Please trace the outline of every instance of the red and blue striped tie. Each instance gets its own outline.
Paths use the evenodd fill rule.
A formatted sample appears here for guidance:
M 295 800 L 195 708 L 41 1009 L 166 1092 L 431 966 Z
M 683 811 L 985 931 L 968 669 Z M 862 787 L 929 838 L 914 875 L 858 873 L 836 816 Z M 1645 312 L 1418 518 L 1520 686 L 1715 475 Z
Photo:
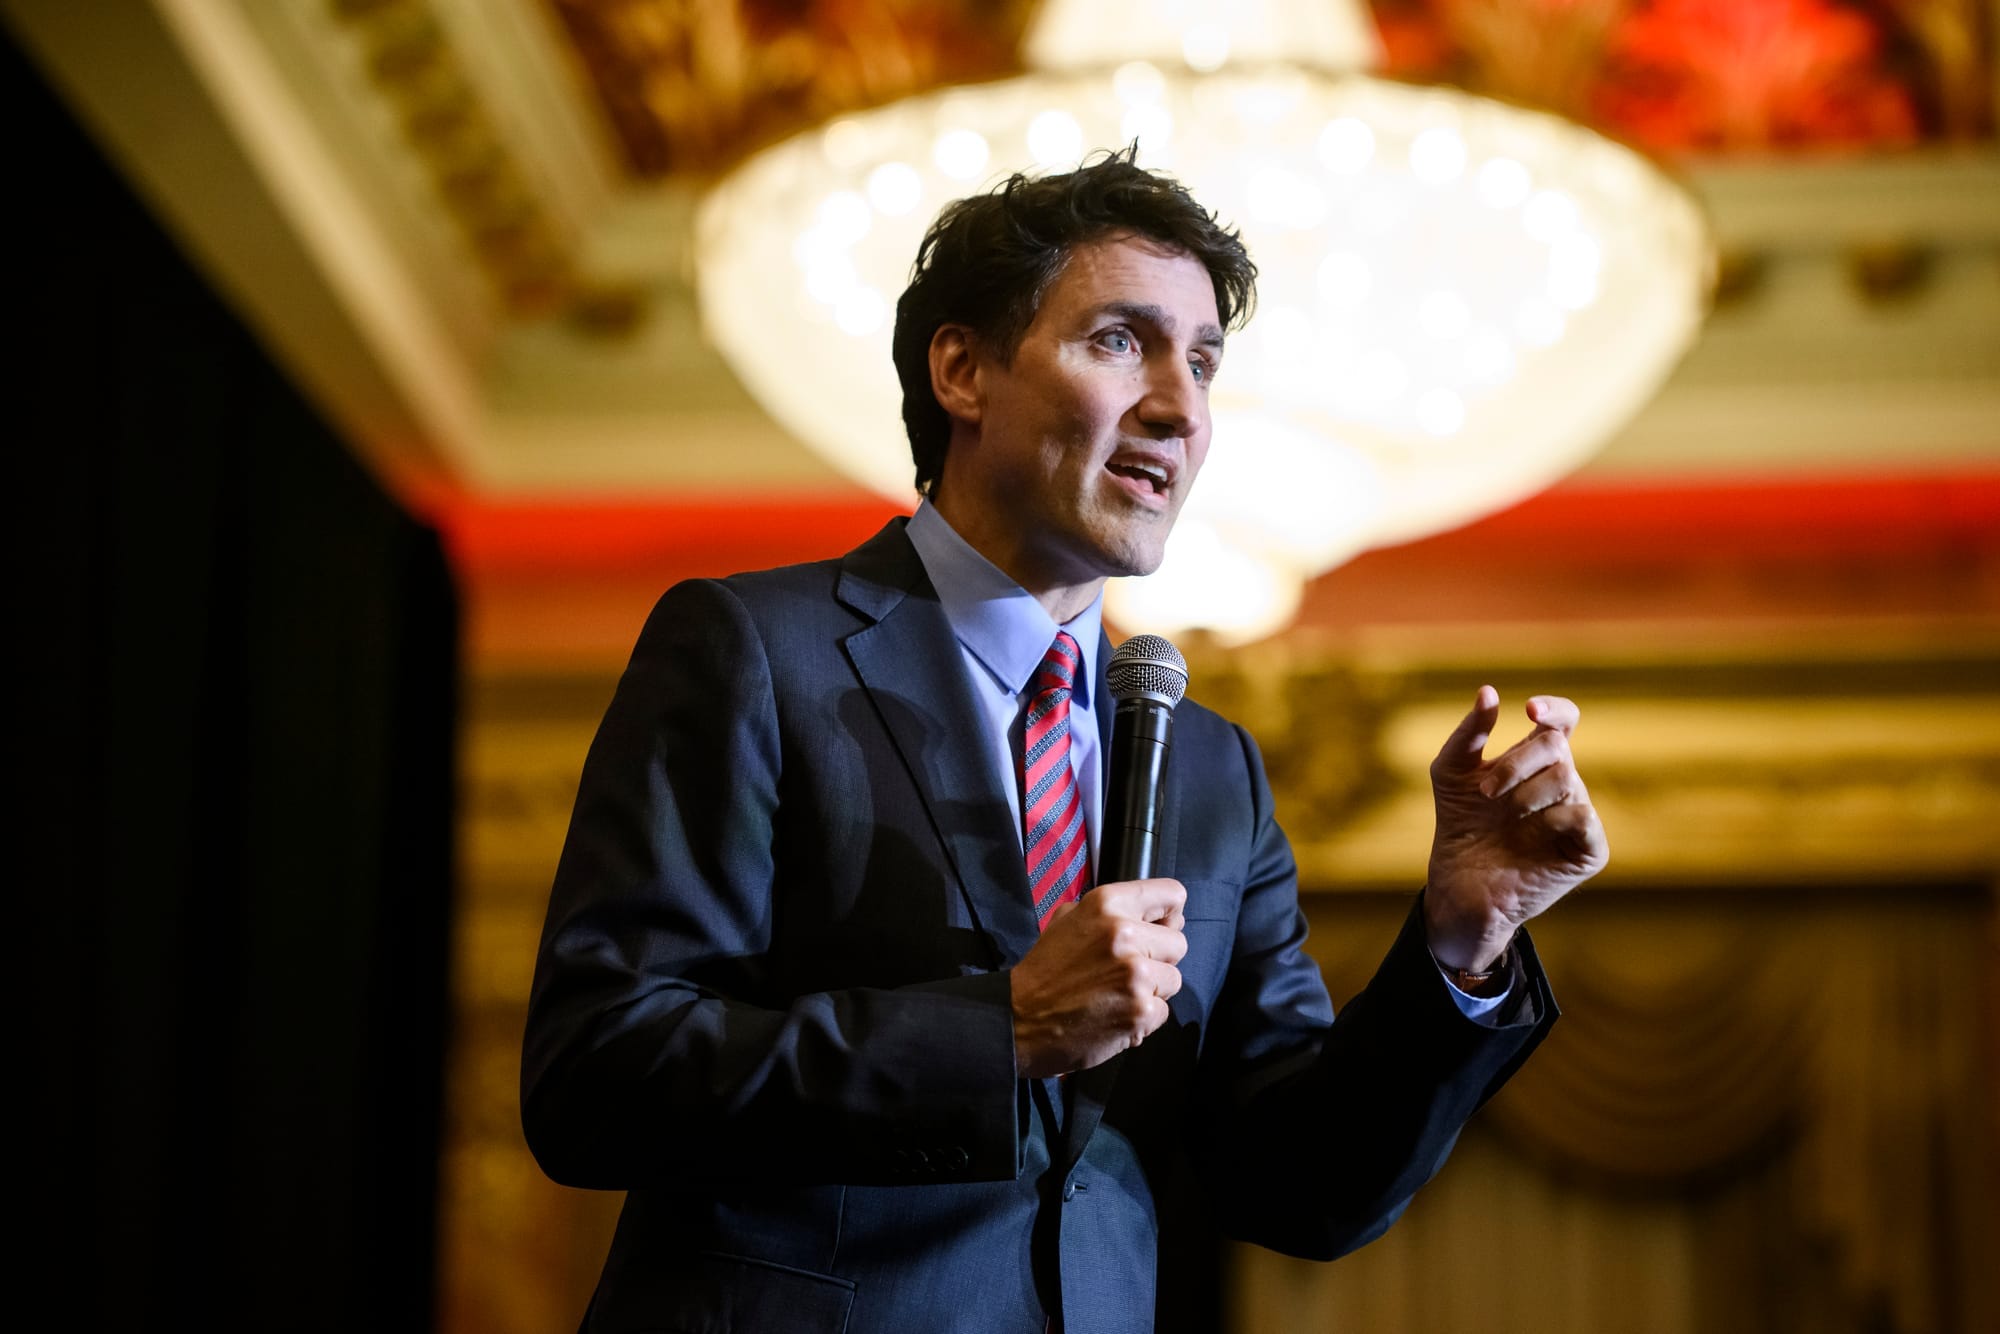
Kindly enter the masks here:
M 1090 884 L 1088 841 L 1081 794 L 1070 760 L 1070 699 L 1080 661 L 1078 644 L 1068 633 L 1060 631 L 1032 677 L 1022 745 L 1023 827 L 1026 868 L 1038 922 L 1044 930 L 1058 906 L 1075 900 Z

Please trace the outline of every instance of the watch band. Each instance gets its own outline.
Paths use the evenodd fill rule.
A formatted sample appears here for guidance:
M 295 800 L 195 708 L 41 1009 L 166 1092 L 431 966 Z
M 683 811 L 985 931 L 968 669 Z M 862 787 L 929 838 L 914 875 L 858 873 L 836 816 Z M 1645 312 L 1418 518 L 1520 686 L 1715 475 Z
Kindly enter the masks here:
M 1508 971 L 1511 966 L 1512 949 L 1510 944 L 1487 970 L 1476 972 L 1468 969 L 1456 968 L 1439 965 L 1456 987 L 1467 994 L 1476 994 L 1480 989 L 1492 982 L 1494 978 Z

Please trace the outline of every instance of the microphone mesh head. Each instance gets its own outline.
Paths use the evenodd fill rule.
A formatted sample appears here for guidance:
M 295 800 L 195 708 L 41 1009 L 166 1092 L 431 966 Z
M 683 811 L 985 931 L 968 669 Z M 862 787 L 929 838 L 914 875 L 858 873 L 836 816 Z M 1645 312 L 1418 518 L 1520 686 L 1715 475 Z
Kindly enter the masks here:
M 1107 668 L 1107 683 L 1112 696 L 1120 701 L 1143 697 L 1157 699 L 1173 708 L 1183 698 L 1188 684 L 1188 673 L 1183 655 L 1169 640 L 1154 634 L 1140 634 L 1129 638 L 1116 647 Z

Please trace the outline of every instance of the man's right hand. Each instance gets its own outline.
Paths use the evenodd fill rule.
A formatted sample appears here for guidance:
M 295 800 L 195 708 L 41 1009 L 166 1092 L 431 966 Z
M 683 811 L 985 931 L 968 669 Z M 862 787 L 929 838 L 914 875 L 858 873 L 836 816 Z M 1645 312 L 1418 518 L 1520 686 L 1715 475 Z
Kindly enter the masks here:
M 1174 879 L 1152 879 L 1103 885 L 1061 909 L 1010 976 L 1017 1074 L 1038 1078 L 1092 1067 L 1137 1044 L 1167 1021 L 1168 1001 L 1182 986 L 1178 965 L 1188 949 L 1182 930 L 1185 888 Z

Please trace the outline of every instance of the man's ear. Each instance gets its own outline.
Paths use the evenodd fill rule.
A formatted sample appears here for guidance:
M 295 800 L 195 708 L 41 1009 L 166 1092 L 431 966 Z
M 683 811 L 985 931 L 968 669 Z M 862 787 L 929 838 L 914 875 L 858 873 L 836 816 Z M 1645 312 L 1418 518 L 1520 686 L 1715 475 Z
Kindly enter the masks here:
M 933 393 L 939 404 L 955 422 L 977 424 L 981 419 L 983 402 L 978 383 L 978 360 L 975 334 L 963 325 L 944 324 L 934 334 L 929 347 L 929 365 Z

